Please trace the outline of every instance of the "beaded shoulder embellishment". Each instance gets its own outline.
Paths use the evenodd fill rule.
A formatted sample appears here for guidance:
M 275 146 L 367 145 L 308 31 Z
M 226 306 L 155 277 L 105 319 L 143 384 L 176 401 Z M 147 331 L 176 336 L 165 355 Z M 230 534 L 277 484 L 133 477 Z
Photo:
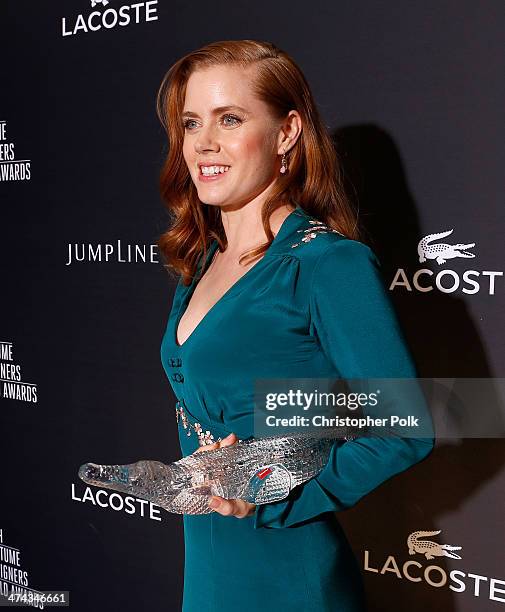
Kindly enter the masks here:
M 203 446 L 215 443 L 217 441 L 221 441 L 220 437 L 215 440 L 213 435 L 208 430 L 204 432 L 200 423 L 196 422 L 193 425 L 189 420 L 180 401 L 177 401 L 175 409 L 177 423 L 181 420 L 183 428 L 188 430 L 186 434 L 187 436 L 191 435 L 193 430 L 197 434 L 199 445 Z
M 303 242 L 307 243 L 314 239 L 317 235 L 330 232 L 337 233 L 345 237 L 345 236 L 336 230 L 332 228 L 317 220 L 309 220 L 310 227 L 303 230 L 297 230 L 298 233 L 303 232 L 304 236 L 302 237 L 300 242 L 295 243 L 291 245 L 291 248 L 297 247 Z

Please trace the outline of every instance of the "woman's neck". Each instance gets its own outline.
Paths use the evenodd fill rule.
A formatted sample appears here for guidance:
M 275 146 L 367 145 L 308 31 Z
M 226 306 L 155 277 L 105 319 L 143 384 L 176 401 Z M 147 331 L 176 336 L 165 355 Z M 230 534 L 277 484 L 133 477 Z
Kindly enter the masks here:
M 262 224 L 261 215 L 261 206 L 252 203 L 237 209 L 228 211 L 221 207 L 221 217 L 227 241 L 227 247 L 226 252 L 228 257 L 239 257 L 242 253 L 258 246 L 266 241 L 267 237 Z M 274 235 L 276 235 L 285 218 L 296 208 L 292 204 L 286 204 L 276 209 L 270 217 L 270 226 Z

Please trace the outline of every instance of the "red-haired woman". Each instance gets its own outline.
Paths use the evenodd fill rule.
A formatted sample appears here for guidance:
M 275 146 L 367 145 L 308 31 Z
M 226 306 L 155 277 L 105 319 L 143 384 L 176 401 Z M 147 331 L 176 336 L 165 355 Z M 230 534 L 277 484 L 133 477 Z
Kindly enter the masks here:
M 316 107 L 306 79 L 291 57 L 270 43 L 244 40 L 215 42 L 186 55 L 171 67 L 163 81 L 158 96 L 158 114 L 168 134 L 169 150 L 161 175 L 161 192 L 171 217 L 170 229 L 158 240 L 167 267 L 180 275 L 161 348 L 162 362 L 177 399 L 176 409 L 182 455 L 227 446 L 253 436 L 254 381 L 259 379 L 318 378 L 416 377 L 415 367 L 382 282 L 376 256 L 359 238 L 356 216 L 342 190 L 337 155 Z M 240 499 L 211 498 L 212 514 L 183 516 L 186 548 L 183 611 L 276 612 L 280 610 L 357 612 L 365 609 L 364 591 L 359 567 L 336 516 L 387 479 L 423 459 L 432 449 L 433 439 L 363 438 L 335 442 L 325 470 L 280 501 L 256 506 Z

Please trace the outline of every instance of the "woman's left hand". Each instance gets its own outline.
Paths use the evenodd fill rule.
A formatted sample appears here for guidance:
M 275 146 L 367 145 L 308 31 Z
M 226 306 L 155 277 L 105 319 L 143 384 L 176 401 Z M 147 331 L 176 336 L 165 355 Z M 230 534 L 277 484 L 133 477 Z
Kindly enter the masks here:
M 256 505 L 240 499 L 228 499 L 218 496 L 212 496 L 209 502 L 209 506 L 218 513 L 224 516 L 233 516 L 237 518 L 244 518 L 252 515 L 255 511 Z M 207 451 L 234 445 L 238 440 L 236 434 L 232 433 L 222 440 L 212 444 L 203 446 L 197 449 L 194 453 Z

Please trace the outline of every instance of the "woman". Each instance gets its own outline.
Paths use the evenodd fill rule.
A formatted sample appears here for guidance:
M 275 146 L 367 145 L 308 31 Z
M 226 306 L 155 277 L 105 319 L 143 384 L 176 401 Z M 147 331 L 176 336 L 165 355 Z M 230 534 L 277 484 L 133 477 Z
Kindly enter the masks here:
M 158 241 L 168 267 L 180 275 L 161 349 L 162 362 L 177 399 L 176 410 L 182 455 L 228 446 L 253 435 L 253 381 L 264 378 L 313 378 L 415 377 L 415 368 L 380 277 L 377 260 L 370 248 L 359 242 L 355 216 L 342 191 L 335 151 L 316 108 L 306 80 L 291 58 L 270 43 L 245 40 L 216 42 L 184 56 L 167 72 L 158 95 L 158 114 L 169 135 L 169 151 L 161 176 L 161 192 L 173 220 L 170 228 Z M 350 507 L 385 480 L 423 459 L 432 450 L 433 440 L 360 438 L 335 443 L 325 470 L 280 501 L 258 506 L 239 500 L 211 499 L 212 514 L 183 516 L 186 548 L 183 612 L 206 610 L 265 612 L 279 609 L 352 612 L 366 609 L 359 567 L 334 512 Z

